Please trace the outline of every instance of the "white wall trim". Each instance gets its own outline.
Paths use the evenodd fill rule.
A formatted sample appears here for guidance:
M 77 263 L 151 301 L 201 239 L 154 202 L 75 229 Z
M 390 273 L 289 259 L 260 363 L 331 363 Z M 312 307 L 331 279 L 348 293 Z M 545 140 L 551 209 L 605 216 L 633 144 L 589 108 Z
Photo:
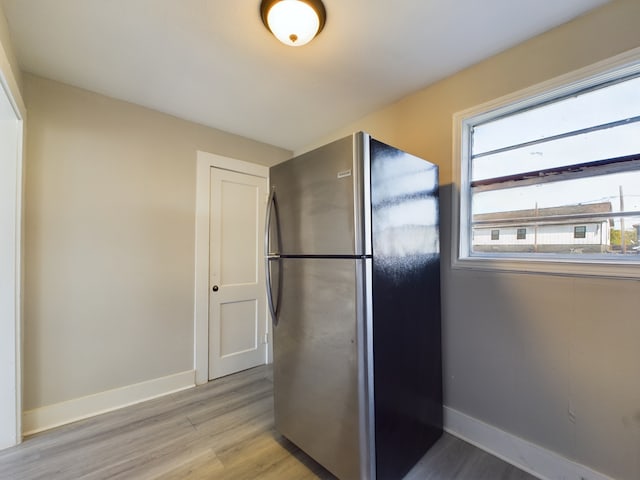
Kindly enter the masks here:
M 0 449 L 19 444 L 22 439 L 22 347 L 22 242 L 23 218 L 22 214 L 23 194 L 23 164 L 25 107 L 4 46 L 0 43 L 0 95 L 5 96 L 15 116 L 16 123 L 0 136 L 2 143 L 0 150 L 0 207 L 0 255 L 3 259 L 0 281 L 4 286 L 0 301 L 0 381 Z M 9 114 L 12 118 L 6 120 L 12 124 L 13 115 Z
M 199 385 L 208 382 L 209 374 L 209 264 L 210 227 L 209 223 L 210 211 L 210 169 L 213 167 L 253 175 L 268 179 L 268 167 L 205 152 L 197 151 L 196 180 L 196 221 L 195 244 L 195 285 L 194 308 L 194 358 L 195 382 Z
M 449 407 L 444 407 L 444 429 L 451 434 L 476 446 L 535 476 L 545 480 L 613 480 L 612 478 L 578 463 L 572 461 L 555 453 L 481 421 Z
M 175 374 L 146 381 L 51 405 L 24 412 L 23 423 L 25 436 L 31 434 L 111 411 L 172 393 L 190 388 L 195 386 L 193 369 Z

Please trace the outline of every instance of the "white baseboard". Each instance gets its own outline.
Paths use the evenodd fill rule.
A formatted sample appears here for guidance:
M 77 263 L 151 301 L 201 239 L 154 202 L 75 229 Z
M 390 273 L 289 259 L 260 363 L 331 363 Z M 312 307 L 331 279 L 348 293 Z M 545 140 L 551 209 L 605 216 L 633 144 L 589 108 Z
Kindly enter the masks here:
M 449 433 L 466 441 L 543 480 L 613 480 L 612 478 L 572 461 L 553 452 L 483 422 L 451 408 L 444 406 L 444 429 Z
M 195 386 L 195 373 L 192 369 L 187 371 L 107 391 L 27 411 L 23 415 L 23 435 L 28 435 L 103 413 L 172 393 Z

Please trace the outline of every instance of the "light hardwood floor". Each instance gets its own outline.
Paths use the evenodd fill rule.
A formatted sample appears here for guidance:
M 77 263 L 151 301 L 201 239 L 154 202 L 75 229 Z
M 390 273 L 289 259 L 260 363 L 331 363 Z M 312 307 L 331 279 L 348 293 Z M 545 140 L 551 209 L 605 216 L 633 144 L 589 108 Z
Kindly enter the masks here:
M 265 366 L 232 375 L 201 386 L 57 428 L 29 437 L 20 445 L 0 452 L 0 479 L 30 480 L 165 479 L 275 480 L 334 479 L 334 477 L 274 430 L 272 414 L 272 380 L 270 368 Z M 447 480 L 451 479 L 530 480 L 535 478 L 446 433 L 405 478 L 408 479 Z

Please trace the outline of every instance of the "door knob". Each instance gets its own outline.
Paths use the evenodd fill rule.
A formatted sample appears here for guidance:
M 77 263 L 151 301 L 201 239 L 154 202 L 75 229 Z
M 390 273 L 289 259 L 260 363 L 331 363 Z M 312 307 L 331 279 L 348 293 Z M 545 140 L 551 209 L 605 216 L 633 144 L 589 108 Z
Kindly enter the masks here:
M 216 285 L 215 284 L 212 288 L 213 292 L 217 292 L 219 289 L 220 288 Z

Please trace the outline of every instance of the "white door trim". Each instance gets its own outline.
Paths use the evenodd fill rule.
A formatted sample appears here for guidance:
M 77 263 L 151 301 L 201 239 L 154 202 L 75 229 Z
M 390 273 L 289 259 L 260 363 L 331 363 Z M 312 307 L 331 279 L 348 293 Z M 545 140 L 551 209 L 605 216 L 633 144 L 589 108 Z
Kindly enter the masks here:
M 196 384 L 203 384 L 208 382 L 209 375 L 208 368 L 209 344 L 209 259 L 210 231 L 209 227 L 210 209 L 210 169 L 214 167 L 252 175 L 268 179 L 268 167 L 205 152 L 197 151 L 196 184 L 196 220 L 195 243 L 195 287 L 194 310 L 194 358 L 195 380 Z
M 14 143 L 5 146 L 8 150 L 0 153 L 0 162 L 8 162 L 2 167 L 3 172 L 10 172 L 5 179 L 6 183 L 0 190 L 0 204 L 5 208 L 0 233 L 2 245 L 7 247 L 7 251 L 1 254 L 8 254 L 7 261 L 9 268 L 0 270 L 2 284 L 9 285 L 8 300 L 0 302 L 0 350 L 4 351 L 3 360 L 0 364 L 0 388 L 5 392 L 0 401 L 0 449 L 21 443 L 22 437 L 22 279 L 23 181 L 24 123 L 26 116 L 26 110 L 4 47 L 0 43 L 0 95 L 6 96 L 13 110 L 17 124 Z

